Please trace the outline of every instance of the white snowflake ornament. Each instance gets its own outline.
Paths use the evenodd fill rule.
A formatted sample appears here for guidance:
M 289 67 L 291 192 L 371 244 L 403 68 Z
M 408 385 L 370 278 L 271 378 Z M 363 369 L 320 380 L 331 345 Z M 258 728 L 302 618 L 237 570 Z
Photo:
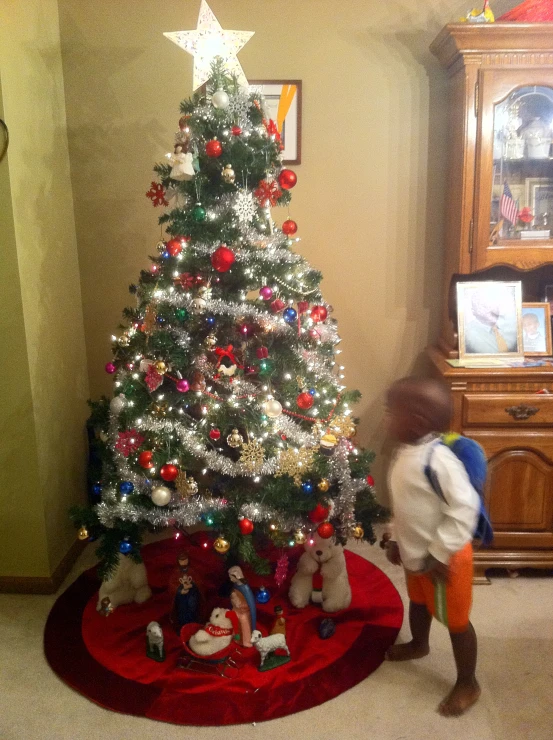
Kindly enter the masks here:
M 232 206 L 238 219 L 242 225 L 247 225 L 253 220 L 257 213 L 257 205 L 252 192 L 245 190 L 239 190 L 235 197 L 234 202 Z

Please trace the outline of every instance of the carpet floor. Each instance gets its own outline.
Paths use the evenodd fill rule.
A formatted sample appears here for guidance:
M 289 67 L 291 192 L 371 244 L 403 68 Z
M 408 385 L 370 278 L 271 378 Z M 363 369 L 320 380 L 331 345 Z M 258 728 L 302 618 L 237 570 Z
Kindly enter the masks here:
M 44 623 L 56 596 L 0 595 L 0 740 L 174 740 L 252 740 L 257 737 L 266 740 L 416 740 L 553 740 L 553 581 L 551 572 L 522 572 L 518 579 L 499 572 L 492 574 L 492 586 L 475 587 L 472 619 L 479 638 L 479 679 L 483 690 L 480 702 L 463 718 L 445 719 L 436 714 L 436 706 L 448 690 L 454 677 L 454 666 L 447 631 L 437 623 L 433 625 L 430 656 L 411 664 L 384 663 L 375 673 L 349 691 L 318 708 L 266 723 L 218 728 L 181 727 L 106 711 L 67 687 L 47 666 L 42 649 Z M 354 544 L 351 549 L 374 563 L 388 574 L 405 600 L 406 596 L 401 570 L 389 565 L 378 547 Z M 93 545 L 87 547 L 61 590 L 95 562 Z M 405 624 L 399 639 L 407 638 Z

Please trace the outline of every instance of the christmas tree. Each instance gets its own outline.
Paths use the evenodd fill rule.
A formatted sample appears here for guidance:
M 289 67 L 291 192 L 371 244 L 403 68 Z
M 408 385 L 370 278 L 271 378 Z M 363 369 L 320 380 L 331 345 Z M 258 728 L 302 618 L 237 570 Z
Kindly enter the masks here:
M 72 511 L 82 538 L 99 538 L 104 576 L 116 565 L 120 551 L 139 561 L 141 537 L 146 529 L 206 525 L 205 544 L 223 554 L 230 551 L 262 573 L 269 565 L 257 552 L 270 541 L 283 548 L 302 544 L 315 528 L 323 538 L 335 535 L 342 544 L 351 536 L 374 542 L 373 523 L 386 515 L 374 498 L 369 467 L 374 455 L 359 449 L 353 440 L 356 427 L 351 408 L 361 395 L 343 386 L 336 323 L 320 291 L 321 274 L 293 250 L 297 225 L 288 217 L 279 229 L 273 221 L 271 207 L 288 205 L 297 175 L 281 163 L 281 134 L 265 113 L 263 97 L 241 86 L 217 58 L 207 87 L 182 103 L 174 151 L 154 169 L 158 177 L 147 194 L 155 205 L 167 208 L 159 220 L 167 235 L 151 258 L 151 266 L 130 289 L 137 305 L 124 311 L 125 323 L 113 345 L 113 358 L 105 367 L 114 378 L 114 397 L 93 404 L 94 449 L 102 461 L 101 479 L 92 486 L 91 506 Z

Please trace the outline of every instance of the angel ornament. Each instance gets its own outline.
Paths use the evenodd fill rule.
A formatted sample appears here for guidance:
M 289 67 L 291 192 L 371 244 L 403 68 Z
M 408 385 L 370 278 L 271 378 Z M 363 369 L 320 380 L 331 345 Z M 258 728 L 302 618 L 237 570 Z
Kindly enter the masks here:
M 172 167 L 170 174 L 171 179 L 179 181 L 185 181 L 190 180 L 194 177 L 195 173 L 193 165 L 193 155 L 191 152 L 185 153 L 180 145 L 175 146 L 175 154 L 171 155 L 168 155 L 169 162 L 171 163 Z

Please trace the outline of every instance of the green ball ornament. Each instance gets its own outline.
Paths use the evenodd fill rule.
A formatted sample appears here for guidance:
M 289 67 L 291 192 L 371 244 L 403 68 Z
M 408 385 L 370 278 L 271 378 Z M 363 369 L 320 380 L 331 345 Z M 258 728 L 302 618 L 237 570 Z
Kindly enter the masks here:
M 201 222 L 205 221 L 207 214 L 205 208 L 198 204 L 193 208 L 192 213 L 192 218 L 197 222 Z
M 268 358 L 262 360 L 259 364 L 259 375 L 265 376 L 269 375 L 274 372 L 275 368 L 274 361 Z
M 175 310 L 175 315 L 177 319 L 177 320 L 182 322 L 187 320 L 189 317 L 189 312 L 184 308 L 179 308 Z

